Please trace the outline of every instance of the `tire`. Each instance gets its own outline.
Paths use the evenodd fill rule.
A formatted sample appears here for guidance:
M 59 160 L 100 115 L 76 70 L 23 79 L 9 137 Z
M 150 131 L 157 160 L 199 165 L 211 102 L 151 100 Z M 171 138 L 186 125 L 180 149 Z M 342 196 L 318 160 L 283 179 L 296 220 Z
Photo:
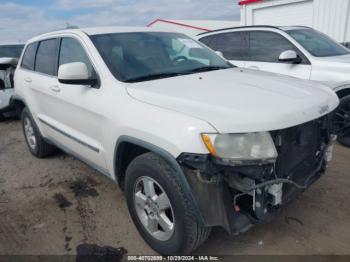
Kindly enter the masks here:
M 202 244 L 209 236 L 211 229 L 200 224 L 194 213 L 194 209 L 189 200 L 186 196 L 179 178 L 174 171 L 164 160 L 154 153 L 146 153 L 135 158 L 127 168 L 125 182 L 125 190 L 128 207 L 131 217 L 139 232 L 149 246 L 162 255 L 185 255 L 190 253 Z M 158 199 L 162 192 L 166 194 L 170 203 L 170 209 L 163 210 L 163 215 L 167 214 L 169 221 L 173 223 L 172 233 L 168 234 L 162 227 L 160 221 L 158 227 L 158 233 L 156 238 L 142 222 L 139 213 L 144 209 L 135 203 L 136 195 L 145 190 L 145 181 L 153 181 L 156 194 L 159 194 L 154 198 Z M 168 237 L 161 237 L 164 230 Z
M 44 158 L 51 155 L 56 152 L 57 148 L 52 145 L 47 143 L 42 136 L 33 118 L 28 109 L 29 108 L 24 108 L 22 112 L 21 117 L 22 127 L 25 139 L 31 154 L 38 158 Z M 29 131 L 25 131 L 28 130 L 29 128 Z
M 336 132 L 338 136 L 338 142 L 344 146 L 349 147 L 350 147 L 350 95 L 349 95 L 340 99 L 340 104 L 336 110 L 334 118 L 334 125 Z

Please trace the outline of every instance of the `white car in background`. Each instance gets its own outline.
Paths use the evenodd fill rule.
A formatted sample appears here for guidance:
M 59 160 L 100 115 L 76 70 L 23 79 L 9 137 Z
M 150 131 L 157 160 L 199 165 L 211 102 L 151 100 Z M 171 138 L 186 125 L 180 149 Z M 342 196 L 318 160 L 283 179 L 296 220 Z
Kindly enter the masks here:
M 350 147 L 350 50 L 339 44 L 327 36 L 311 28 L 298 26 L 288 27 L 258 26 L 243 27 L 224 29 L 198 35 L 197 39 L 216 51 L 221 52 L 225 58 L 235 65 L 241 67 L 257 70 L 262 70 L 320 82 L 330 86 L 337 94 L 341 101 L 340 105 L 335 115 L 334 124 L 338 134 L 338 141 L 345 146 Z
M 202 244 L 209 236 L 211 227 L 219 226 L 234 234 L 244 232 L 256 223 L 269 221 L 282 207 L 315 182 L 324 173 L 331 158 L 333 139 L 330 120 L 333 111 L 340 101 L 332 90 L 320 84 L 269 73 L 235 67 L 204 45 L 182 34 L 165 32 L 144 28 L 98 28 L 74 29 L 43 34 L 28 41 L 15 73 L 15 93 L 14 102 L 22 110 L 22 126 L 29 150 L 36 157 L 43 158 L 53 153 L 56 146 L 75 156 L 105 175 L 118 182 L 124 190 L 130 214 L 138 230 L 147 243 L 160 254 L 187 254 Z
M 1 44 L 0 47 L 0 120 L 6 117 L 15 115 L 15 111 L 10 102 L 11 98 L 14 93 L 14 89 L 13 80 L 14 72 L 17 65 L 18 59 L 20 57 L 22 50 L 24 46 L 23 44 Z

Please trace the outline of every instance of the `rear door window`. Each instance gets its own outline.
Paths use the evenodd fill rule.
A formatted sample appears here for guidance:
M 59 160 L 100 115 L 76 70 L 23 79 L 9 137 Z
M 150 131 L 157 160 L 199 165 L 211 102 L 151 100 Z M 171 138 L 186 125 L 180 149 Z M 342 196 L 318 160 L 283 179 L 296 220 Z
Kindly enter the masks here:
M 246 32 L 230 32 L 228 33 L 222 33 L 211 36 L 205 37 L 199 40 L 201 41 L 212 49 L 216 51 L 222 52 L 225 58 L 229 60 L 246 60 L 246 53 L 247 48 L 246 39 Z
M 216 38 L 217 38 L 216 35 L 209 35 L 211 36 L 207 36 L 200 39 L 198 40 L 201 42 L 212 49 L 216 51 L 218 51 L 216 45 L 216 41 L 217 43 Z
M 217 35 L 216 43 L 216 50 L 214 51 L 221 51 L 226 59 L 231 60 L 246 60 L 246 51 L 247 47 L 245 39 L 246 32 L 228 32 L 230 33 L 225 33 Z
M 58 39 L 48 39 L 50 40 L 45 40 L 40 42 L 37 53 L 36 58 L 35 67 L 35 71 L 49 75 L 53 76 L 57 76 L 57 70 L 58 48 Z
M 35 57 L 37 49 L 38 44 L 36 41 L 35 43 L 29 44 L 26 49 L 23 56 L 22 60 L 21 67 L 28 70 L 34 70 Z

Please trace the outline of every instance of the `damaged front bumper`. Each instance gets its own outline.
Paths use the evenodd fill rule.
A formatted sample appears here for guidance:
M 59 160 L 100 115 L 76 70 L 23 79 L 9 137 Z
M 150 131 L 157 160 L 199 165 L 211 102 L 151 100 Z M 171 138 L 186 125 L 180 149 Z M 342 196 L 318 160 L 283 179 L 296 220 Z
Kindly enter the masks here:
M 1 90 L 0 88 L 0 115 L 4 115 L 6 117 L 11 116 L 11 112 L 14 112 L 14 108 L 11 104 L 11 98 L 14 94 L 14 89 L 5 89 Z
M 13 58 L 0 58 L 0 119 L 3 115 L 3 117 L 11 117 L 16 115 L 16 112 L 14 107 L 11 103 L 11 98 L 14 94 L 14 83 L 13 78 L 16 65 L 18 61 L 17 59 Z
M 196 199 L 207 226 L 220 226 L 226 229 L 229 233 L 236 234 L 246 231 L 254 224 L 268 222 L 289 202 L 319 179 L 326 169 L 328 163 L 331 159 L 334 137 L 331 133 L 331 116 L 326 116 L 321 118 L 295 127 L 271 132 L 278 153 L 278 157 L 275 162 L 255 162 L 236 164 L 221 160 L 208 155 L 202 155 L 186 153 L 181 154 L 177 160 L 182 167 Z

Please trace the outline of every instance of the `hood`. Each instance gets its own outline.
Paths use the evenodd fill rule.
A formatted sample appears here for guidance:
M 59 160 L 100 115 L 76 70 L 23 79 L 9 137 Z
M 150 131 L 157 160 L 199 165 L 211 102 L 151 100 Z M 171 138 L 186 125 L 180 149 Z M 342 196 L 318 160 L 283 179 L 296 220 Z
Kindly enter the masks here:
M 335 109 L 339 101 L 335 93 L 323 85 L 270 73 L 253 70 L 237 68 L 221 70 L 144 82 L 135 83 L 128 85 L 127 90 L 130 96 L 140 101 L 170 110 L 176 111 L 208 122 L 221 133 L 237 133 L 267 131 L 282 129 L 297 125 L 320 117 Z
M 9 65 L 16 66 L 18 62 L 18 59 L 16 58 L 5 57 L 1 57 L 0 60 L 0 65 Z
M 346 55 L 335 56 L 327 57 L 318 57 L 317 59 L 325 62 L 342 63 L 349 64 L 350 66 L 350 54 Z
M 16 58 L 11 58 L 4 57 L 0 58 L 0 70 L 5 70 L 10 67 L 15 68 L 18 62 L 18 59 Z

